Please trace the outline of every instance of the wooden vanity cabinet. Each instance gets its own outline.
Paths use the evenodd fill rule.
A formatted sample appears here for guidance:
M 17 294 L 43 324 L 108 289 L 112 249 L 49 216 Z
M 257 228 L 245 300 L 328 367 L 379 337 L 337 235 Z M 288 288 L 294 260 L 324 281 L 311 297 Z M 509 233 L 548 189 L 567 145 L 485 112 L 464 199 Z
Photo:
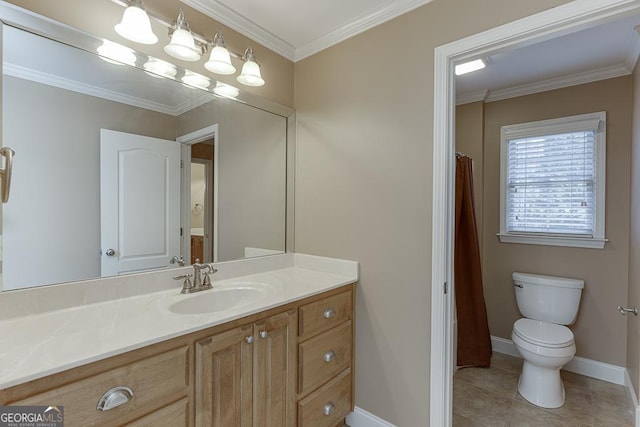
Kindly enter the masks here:
M 196 343 L 196 408 L 196 426 L 226 427 L 231 426 L 272 426 L 277 427 L 294 426 L 296 421 L 295 406 L 296 394 L 295 390 L 296 330 L 297 313 L 294 309 L 290 311 L 272 316 L 266 319 L 209 337 Z
M 161 344 L 77 368 L 5 390 L 0 391 L 0 401 L 2 405 L 23 405 L 64 406 L 64 420 L 66 426 L 119 426 L 125 424 L 140 426 L 158 425 L 157 419 L 176 421 L 173 425 L 188 425 L 191 392 L 190 347 L 182 343 L 177 346 L 171 341 L 170 345 Z M 127 386 L 133 393 L 129 401 L 121 405 L 108 410 L 98 410 L 97 405 L 102 396 L 117 386 Z
M 66 426 L 141 426 L 288 427 L 333 427 L 340 424 L 353 407 L 353 303 L 354 285 L 347 286 L 189 334 L 8 388 L 0 390 L 0 405 L 63 405 Z M 128 402 L 107 411 L 97 410 L 97 404 L 101 396 L 116 386 L 126 386 L 132 390 L 133 396 Z

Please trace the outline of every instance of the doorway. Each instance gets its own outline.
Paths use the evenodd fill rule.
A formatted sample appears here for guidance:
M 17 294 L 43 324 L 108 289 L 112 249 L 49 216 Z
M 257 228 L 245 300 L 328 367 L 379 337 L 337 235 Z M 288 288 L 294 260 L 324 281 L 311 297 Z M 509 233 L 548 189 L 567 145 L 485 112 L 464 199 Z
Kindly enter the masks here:
M 434 177 L 433 200 L 432 293 L 430 407 L 430 425 L 452 425 L 452 382 L 455 357 L 453 350 L 453 302 L 449 288 L 454 286 L 452 281 L 453 251 L 453 183 L 454 160 L 455 86 L 453 65 L 497 52 L 513 49 L 572 32 L 640 11 L 640 2 L 632 0 L 612 2 L 601 0 L 587 3 L 572 2 L 523 19 L 440 47 L 435 50 L 434 101 L 434 152 L 433 165 Z
M 219 144 L 218 135 L 218 125 L 214 124 L 179 137 L 175 139 L 182 144 L 182 219 L 181 224 L 182 234 L 181 247 L 185 260 L 189 260 L 193 264 L 197 259 L 202 263 L 216 262 L 218 258 L 218 201 L 218 148 Z

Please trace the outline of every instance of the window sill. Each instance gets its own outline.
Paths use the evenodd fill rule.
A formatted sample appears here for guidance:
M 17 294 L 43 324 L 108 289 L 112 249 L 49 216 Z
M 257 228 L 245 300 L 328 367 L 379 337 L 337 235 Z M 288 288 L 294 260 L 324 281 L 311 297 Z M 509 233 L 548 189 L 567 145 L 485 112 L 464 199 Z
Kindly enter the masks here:
M 526 235 L 504 234 L 498 233 L 497 235 L 502 243 L 514 243 L 555 246 L 603 249 L 608 239 L 600 238 L 579 238 L 573 237 L 533 236 Z

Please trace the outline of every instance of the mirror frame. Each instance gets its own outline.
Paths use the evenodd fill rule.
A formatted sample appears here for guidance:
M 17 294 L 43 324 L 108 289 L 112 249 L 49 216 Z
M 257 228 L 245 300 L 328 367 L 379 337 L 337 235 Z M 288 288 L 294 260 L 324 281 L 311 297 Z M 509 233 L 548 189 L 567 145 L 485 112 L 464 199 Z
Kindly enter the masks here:
M 12 4 L 1 2 L 0 7 L 0 22 L 4 25 L 0 26 L 0 42 L 3 38 L 3 29 L 5 25 L 17 28 L 97 55 L 96 50 L 104 39 L 94 35 L 22 8 Z M 294 182 L 295 172 L 295 151 L 296 117 L 295 110 L 289 107 L 258 96 L 241 89 L 236 98 L 226 98 L 215 94 L 211 91 L 205 90 L 214 97 L 242 103 L 282 117 L 286 119 L 286 168 L 285 177 L 286 181 L 285 208 L 285 252 L 295 252 L 294 224 L 295 190 Z M 149 57 L 133 49 L 138 60 L 135 64 L 142 63 Z M 0 73 L 0 116 L 3 110 L 2 89 L 3 73 Z M 0 64 L 3 64 L 3 54 L 0 43 Z M 4 146 L 3 135 L 0 131 L 0 147 Z M 176 65 L 178 72 L 187 70 Z M 95 280 L 106 279 L 99 277 L 86 280 Z M 0 216 L 2 212 L 2 207 L 0 203 Z M 0 221 L 0 239 L 2 229 Z M 151 274 L 155 272 L 151 272 L 139 274 Z M 0 293 L 2 288 L 0 281 Z M 137 66 L 134 68 L 143 69 Z M 2 259 L 0 254 L 0 264 Z

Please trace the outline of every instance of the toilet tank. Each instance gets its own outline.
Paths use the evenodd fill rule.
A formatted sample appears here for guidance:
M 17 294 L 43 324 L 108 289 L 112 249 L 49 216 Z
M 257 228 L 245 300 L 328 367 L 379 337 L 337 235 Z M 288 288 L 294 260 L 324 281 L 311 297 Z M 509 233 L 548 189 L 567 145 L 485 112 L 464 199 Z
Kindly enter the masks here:
M 523 316 L 527 318 L 562 325 L 572 324 L 575 320 L 579 306 L 581 294 L 584 284 L 583 280 L 514 272 L 512 275 L 518 308 Z

